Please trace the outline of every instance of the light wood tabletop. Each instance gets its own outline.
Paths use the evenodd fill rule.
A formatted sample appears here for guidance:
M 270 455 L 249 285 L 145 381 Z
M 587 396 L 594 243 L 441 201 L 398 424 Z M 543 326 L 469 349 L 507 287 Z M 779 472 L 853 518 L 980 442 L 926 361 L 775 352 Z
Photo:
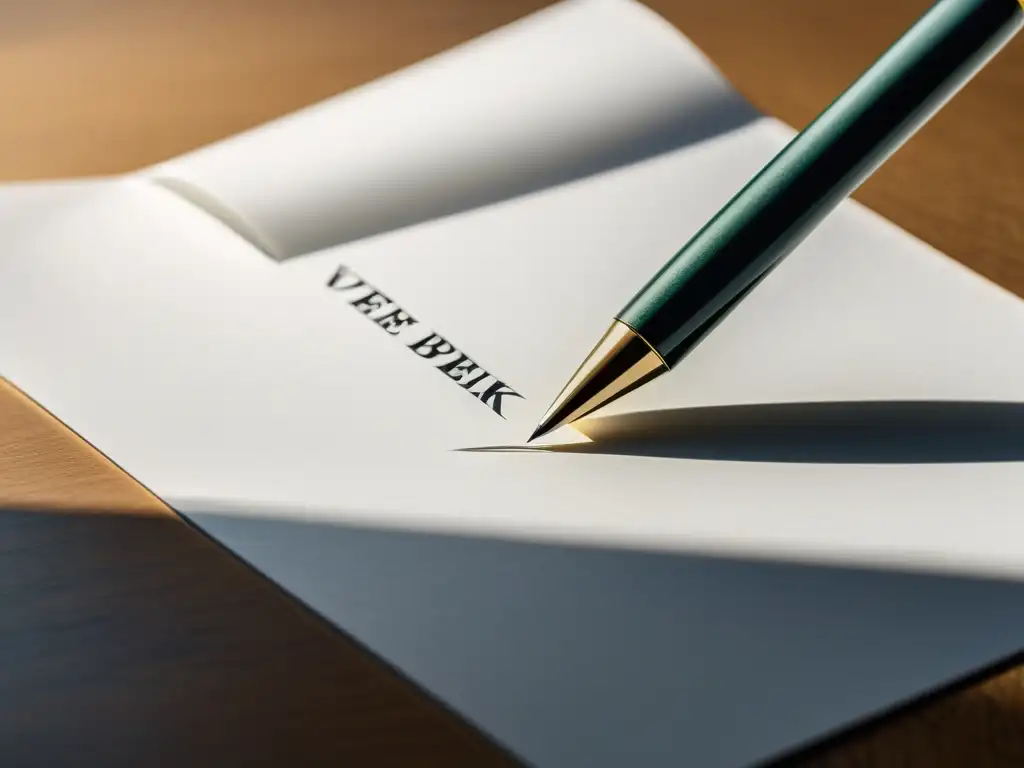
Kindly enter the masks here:
M 0 765 L 220 765 L 225 764 L 512 765 L 501 749 L 200 533 L 12 386 L 0 386 Z M 540 0 L 38 0 L 0 0 L 0 181 L 121 172 L 158 161 L 306 105 L 407 65 L 548 4 Z M 1024 297 L 1024 46 L 1024 39 L 1011 46 L 856 194 L 859 200 L 973 269 Z M 855 9 L 840 0 L 713 3 L 705 0 L 650 0 L 649 4 L 689 35 L 757 107 L 799 128 L 815 115 L 929 5 L 929 0 L 861 0 Z M 1010 663 L 997 673 L 826 742 L 790 760 L 799 766 L 1024 766 L 1024 671 Z

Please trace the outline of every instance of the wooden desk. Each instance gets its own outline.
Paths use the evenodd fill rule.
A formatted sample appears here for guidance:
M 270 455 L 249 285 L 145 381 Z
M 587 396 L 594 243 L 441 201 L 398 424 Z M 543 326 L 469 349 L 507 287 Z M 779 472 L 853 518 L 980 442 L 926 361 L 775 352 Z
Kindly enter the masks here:
M 498 748 L 198 532 L 10 386 L 0 386 L 0 762 L 4 765 L 170 765 L 301 764 L 482 766 L 511 764 Z M 36 0 L 32 3 L 0 3 L 0 179 L 19 179 L 127 171 L 254 125 L 420 59 L 547 4 L 540 0 L 89 0 Z M 859 199 L 984 275 L 1024 296 L 1024 41 L 1017 41 L 858 193 Z M 692 37 L 757 106 L 800 127 L 929 5 L 928 0 L 861 0 L 855 12 L 841 1 L 653 0 L 649 3 Z M 1024 764 L 1024 672 L 1012 668 L 988 680 L 887 719 L 796 759 L 800 766 L 1016 766 Z

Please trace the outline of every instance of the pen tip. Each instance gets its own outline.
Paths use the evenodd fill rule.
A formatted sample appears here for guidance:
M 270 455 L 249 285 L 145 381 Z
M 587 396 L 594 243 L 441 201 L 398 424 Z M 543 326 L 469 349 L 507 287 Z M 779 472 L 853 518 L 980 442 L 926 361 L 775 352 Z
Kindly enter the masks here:
M 527 442 L 531 442 L 565 424 L 572 423 L 668 370 L 668 366 L 656 351 L 647 342 L 628 326 L 616 320 L 559 395 Z
M 528 437 L 527 443 L 533 442 L 533 441 L 547 433 L 550 430 L 542 424 L 536 428 L 529 438 Z

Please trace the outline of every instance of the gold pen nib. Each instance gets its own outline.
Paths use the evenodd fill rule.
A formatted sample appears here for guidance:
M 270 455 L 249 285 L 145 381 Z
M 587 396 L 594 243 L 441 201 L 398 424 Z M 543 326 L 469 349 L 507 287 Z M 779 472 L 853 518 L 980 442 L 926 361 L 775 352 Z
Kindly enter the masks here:
M 527 442 L 532 441 L 563 425 L 577 420 L 669 370 L 663 359 L 642 337 L 621 321 L 616 320 L 560 393 Z

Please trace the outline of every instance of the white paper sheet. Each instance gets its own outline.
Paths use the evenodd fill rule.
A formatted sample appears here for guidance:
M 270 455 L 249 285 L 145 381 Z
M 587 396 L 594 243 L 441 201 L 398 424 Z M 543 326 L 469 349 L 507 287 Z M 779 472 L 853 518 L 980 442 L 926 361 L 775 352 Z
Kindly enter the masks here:
M 189 498 L 287 506 L 376 524 L 684 551 L 741 552 L 748 555 L 985 573 L 1022 573 L 1017 501 L 1024 487 L 1017 430 L 1024 388 L 1024 309 L 1019 301 L 852 203 L 842 207 L 675 371 L 606 410 L 624 417 L 629 447 L 607 434 L 572 453 L 456 452 L 451 449 L 520 445 L 572 369 L 629 293 L 735 188 L 786 141 L 790 130 L 768 119 L 719 139 L 605 175 L 280 265 L 263 258 L 225 226 L 163 190 L 136 180 L 75 187 L 55 208 L 42 196 L 5 189 L 0 223 L 10 234 L 0 282 L 0 362 L 3 372 L 151 488 L 188 511 Z M 446 358 L 424 359 L 326 284 L 343 263 L 523 396 L 505 401 L 501 416 L 437 369 Z M 872 420 L 868 434 L 848 439 L 837 419 Z M 653 435 L 634 422 L 653 409 L 670 428 Z M 728 438 L 738 417 L 751 439 Z M 620 514 L 631 498 L 644 500 L 629 516 Z M 751 403 L 770 406 L 767 412 L 736 410 Z M 817 407 L 829 401 L 849 404 L 838 411 Z M 936 456 L 934 440 L 951 444 Z M 804 404 L 792 413 L 777 404 Z
M 260 127 L 160 165 L 146 172 L 224 219 L 274 257 L 282 259 L 474 207 L 583 176 L 715 135 L 751 120 L 756 115 L 696 48 L 668 23 L 634 0 L 568 0 L 405 70 Z

